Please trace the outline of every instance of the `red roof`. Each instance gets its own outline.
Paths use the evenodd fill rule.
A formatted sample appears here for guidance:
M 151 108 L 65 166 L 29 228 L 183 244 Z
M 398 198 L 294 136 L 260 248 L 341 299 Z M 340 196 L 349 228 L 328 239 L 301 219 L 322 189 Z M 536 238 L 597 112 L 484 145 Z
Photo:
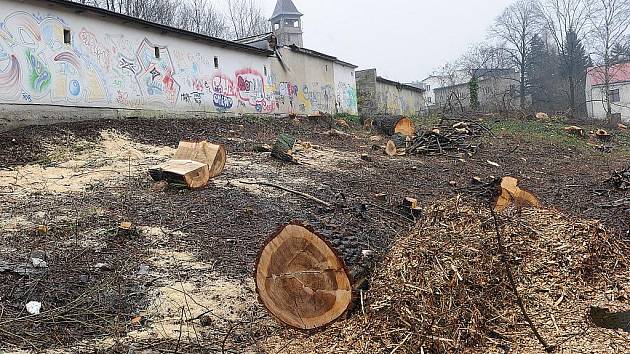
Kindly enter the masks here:
M 611 66 L 609 72 L 610 76 L 610 83 L 630 82 L 630 63 L 623 63 Z M 605 67 L 594 67 L 588 69 L 587 74 L 593 86 L 602 85 L 605 83 L 604 75 L 605 73 Z

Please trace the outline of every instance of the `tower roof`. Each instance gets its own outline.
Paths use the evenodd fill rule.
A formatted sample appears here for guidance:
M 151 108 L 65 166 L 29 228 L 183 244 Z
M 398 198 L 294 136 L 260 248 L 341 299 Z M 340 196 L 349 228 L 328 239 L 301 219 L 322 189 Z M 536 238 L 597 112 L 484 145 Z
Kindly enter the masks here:
M 272 17 L 271 15 L 271 20 L 281 16 L 287 15 L 294 16 L 302 16 L 303 14 L 298 11 L 292 0 L 278 0 L 274 11 Z

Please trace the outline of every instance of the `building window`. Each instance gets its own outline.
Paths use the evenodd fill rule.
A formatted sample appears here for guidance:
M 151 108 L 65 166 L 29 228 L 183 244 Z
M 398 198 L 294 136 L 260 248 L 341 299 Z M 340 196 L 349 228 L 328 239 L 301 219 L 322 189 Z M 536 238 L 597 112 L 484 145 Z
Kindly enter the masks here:
M 432 97 L 428 97 L 428 99 L 427 97 L 428 103 L 432 103 Z
M 268 67 L 264 66 L 264 75 L 267 76 L 267 68 Z
M 154 47 L 155 58 L 159 59 L 160 57 L 160 48 L 158 47 Z
M 619 89 L 614 89 L 616 90 L 610 90 L 609 93 L 609 100 L 612 102 L 620 102 L 620 93 Z
M 214 68 L 217 69 L 219 68 L 219 61 L 218 57 L 215 56 L 214 59 Z
M 429 85 L 426 86 L 427 91 L 430 91 L 431 90 L 431 86 Z
M 328 65 L 325 65 L 325 71 L 328 72 Z
M 67 44 L 71 44 L 71 33 L 69 29 L 64 29 L 63 31 L 64 43 Z

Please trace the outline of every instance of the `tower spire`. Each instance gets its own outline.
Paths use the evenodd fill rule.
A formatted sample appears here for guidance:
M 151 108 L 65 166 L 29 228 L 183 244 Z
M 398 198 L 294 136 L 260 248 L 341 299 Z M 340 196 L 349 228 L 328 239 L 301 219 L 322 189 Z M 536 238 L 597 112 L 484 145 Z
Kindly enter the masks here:
M 299 12 L 292 0 L 278 0 L 275 8 L 270 20 L 272 24 L 274 35 L 277 37 L 279 46 L 284 46 L 295 45 L 299 47 L 303 46 L 303 35 L 301 19 L 303 14 Z

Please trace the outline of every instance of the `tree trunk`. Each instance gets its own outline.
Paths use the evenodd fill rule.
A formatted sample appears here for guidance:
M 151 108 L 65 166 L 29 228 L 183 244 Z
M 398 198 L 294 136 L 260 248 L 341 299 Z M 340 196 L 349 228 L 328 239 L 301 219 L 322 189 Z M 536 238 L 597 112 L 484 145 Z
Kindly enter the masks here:
M 377 116 L 373 121 L 373 126 L 378 130 L 384 133 L 384 134 L 391 135 L 399 133 L 406 136 L 410 136 L 415 135 L 416 130 L 415 123 L 410 119 L 403 116 L 387 115 L 383 115 L 381 116 Z
M 306 330 L 322 327 L 338 319 L 352 305 L 352 278 L 343 260 L 326 238 L 318 234 L 311 228 L 298 223 L 281 226 L 272 236 L 259 253 L 255 268 L 255 282 L 259 300 L 277 320 L 291 327 Z

